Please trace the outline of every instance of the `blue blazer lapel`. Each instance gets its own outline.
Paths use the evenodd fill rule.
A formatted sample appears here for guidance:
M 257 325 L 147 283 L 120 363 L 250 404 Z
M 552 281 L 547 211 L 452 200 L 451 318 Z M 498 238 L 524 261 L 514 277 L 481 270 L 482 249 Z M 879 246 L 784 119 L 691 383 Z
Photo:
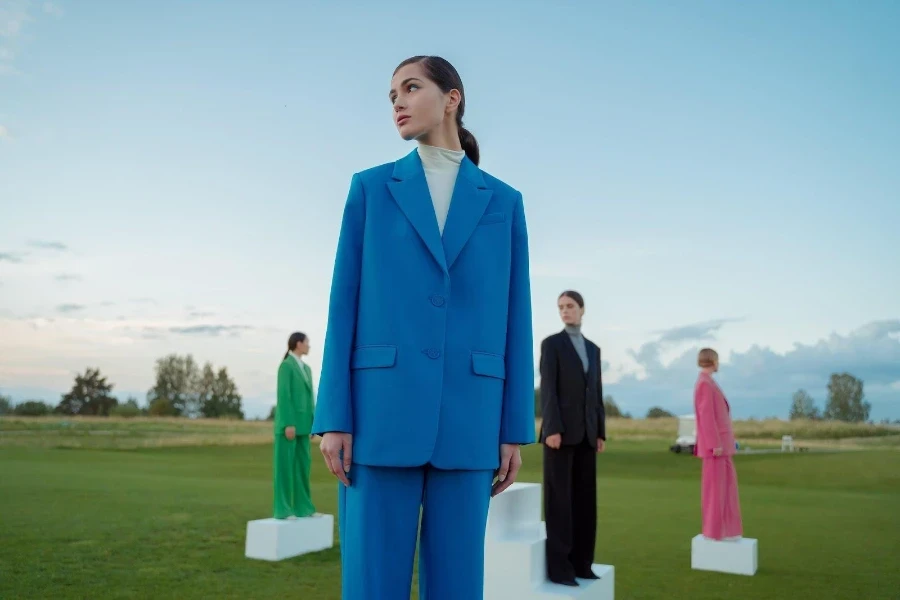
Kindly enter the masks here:
M 445 272 L 448 270 L 434 209 L 421 161 L 417 151 L 413 151 L 405 157 L 395 162 L 392 176 L 395 181 L 388 182 L 389 190 L 397 203 L 439 265 Z
M 466 156 L 462 160 L 453 193 L 442 240 L 447 269 L 450 269 L 474 231 L 483 215 L 492 197 L 492 191 L 486 187 L 482 173 L 474 163 Z

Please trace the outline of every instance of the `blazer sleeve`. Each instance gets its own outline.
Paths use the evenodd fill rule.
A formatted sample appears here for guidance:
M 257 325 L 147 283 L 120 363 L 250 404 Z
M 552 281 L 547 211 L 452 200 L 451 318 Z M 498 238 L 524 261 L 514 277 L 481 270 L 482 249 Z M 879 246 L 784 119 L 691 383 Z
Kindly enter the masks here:
M 280 434 L 287 427 L 292 426 L 296 427 L 298 422 L 297 408 L 293 399 L 293 396 L 296 391 L 293 384 L 293 379 L 289 364 L 284 360 L 279 367 L 277 379 L 277 401 L 275 415 L 276 425 L 276 429 Z
M 710 383 L 702 382 L 697 387 L 695 399 L 696 422 L 697 432 L 696 447 L 697 457 L 712 456 L 713 449 L 722 447 L 714 412 L 714 391 Z
M 558 385 L 558 359 L 557 346 L 552 338 L 545 338 L 541 345 L 540 372 L 540 393 L 542 412 L 542 441 L 551 435 L 564 433 L 557 393 Z
M 343 214 L 333 272 L 322 367 L 312 433 L 319 435 L 330 432 L 353 433 L 353 416 L 350 383 L 350 362 L 356 331 L 359 289 L 360 285 L 364 228 L 365 224 L 365 192 L 358 173 L 353 175 Z
M 603 400 L 603 390 L 601 366 L 602 364 L 600 348 L 597 346 L 597 363 L 596 367 L 597 371 L 597 387 L 598 391 L 597 408 L 597 424 L 598 438 L 606 440 L 605 423 L 605 408 Z
M 501 420 L 500 443 L 511 444 L 530 444 L 535 442 L 534 398 L 534 356 L 528 236 L 522 197 L 519 193 L 513 212 L 510 284 L 508 307 L 508 320 L 505 355 L 506 371 Z

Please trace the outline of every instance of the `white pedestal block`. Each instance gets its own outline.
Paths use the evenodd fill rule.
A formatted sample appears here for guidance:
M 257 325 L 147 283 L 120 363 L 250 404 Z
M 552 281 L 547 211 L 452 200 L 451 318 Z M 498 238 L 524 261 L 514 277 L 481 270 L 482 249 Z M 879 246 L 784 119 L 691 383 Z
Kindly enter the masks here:
M 756 572 L 758 563 L 758 544 L 756 539 L 750 538 L 741 538 L 737 540 L 725 540 L 719 541 L 707 539 L 701 533 L 692 539 L 691 565 L 692 569 L 753 576 Z
M 269 518 L 249 521 L 247 525 L 245 551 L 245 556 L 249 558 L 272 561 L 277 561 L 333 547 L 334 515 L 318 513 L 309 517 L 293 519 L 279 519 Z
M 614 600 L 614 567 L 607 565 L 595 564 L 592 569 L 601 578 L 597 580 L 580 580 L 577 588 L 550 583 L 546 576 L 545 549 L 546 534 L 545 525 L 541 519 L 542 489 L 540 484 L 528 483 L 515 483 L 502 493 L 491 500 L 486 531 L 484 600 L 550 600 L 564 598 L 575 598 L 583 600 Z

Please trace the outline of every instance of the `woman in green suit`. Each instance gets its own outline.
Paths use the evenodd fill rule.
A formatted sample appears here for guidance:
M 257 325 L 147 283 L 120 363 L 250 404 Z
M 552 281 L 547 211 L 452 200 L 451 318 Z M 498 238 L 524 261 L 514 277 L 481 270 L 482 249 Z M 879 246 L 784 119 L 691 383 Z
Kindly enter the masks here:
M 316 512 L 310 496 L 310 437 L 314 413 L 314 396 L 311 371 L 301 357 L 309 352 L 309 341 L 305 334 L 296 331 L 289 336 L 288 349 L 278 370 L 277 395 L 274 424 L 274 518 L 280 519 L 312 516 Z

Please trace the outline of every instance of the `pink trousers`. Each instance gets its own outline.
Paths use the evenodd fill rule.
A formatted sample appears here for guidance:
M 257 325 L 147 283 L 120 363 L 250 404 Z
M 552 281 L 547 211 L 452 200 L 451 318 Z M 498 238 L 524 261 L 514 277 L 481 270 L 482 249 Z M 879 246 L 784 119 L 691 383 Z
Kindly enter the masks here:
M 705 537 L 717 540 L 724 538 L 743 535 L 741 513 L 739 501 L 736 471 L 731 457 L 713 457 L 702 459 L 701 501 L 702 521 L 702 533 Z

